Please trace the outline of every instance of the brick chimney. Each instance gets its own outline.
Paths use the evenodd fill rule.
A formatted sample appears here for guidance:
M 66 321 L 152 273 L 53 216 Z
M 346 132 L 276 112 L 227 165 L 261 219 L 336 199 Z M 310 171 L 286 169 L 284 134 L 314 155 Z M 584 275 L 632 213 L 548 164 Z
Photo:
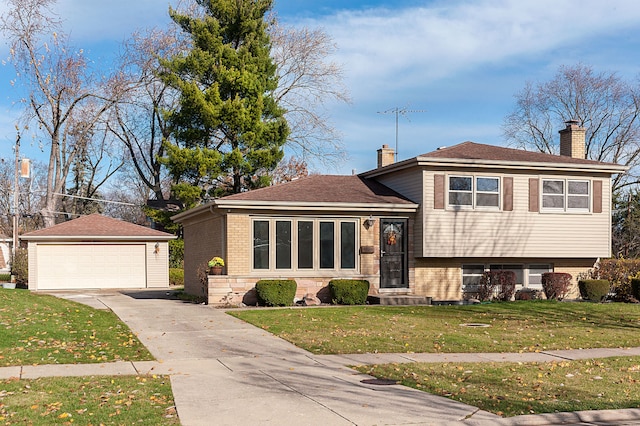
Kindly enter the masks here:
M 559 131 L 560 135 L 560 155 L 576 158 L 584 159 L 586 155 L 585 148 L 585 137 L 586 129 L 580 127 L 577 120 L 569 120 L 565 122 L 566 128 Z
M 388 144 L 384 144 L 381 149 L 377 149 L 377 166 L 378 168 L 386 166 L 395 162 L 395 153 L 393 148 L 389 148 Z

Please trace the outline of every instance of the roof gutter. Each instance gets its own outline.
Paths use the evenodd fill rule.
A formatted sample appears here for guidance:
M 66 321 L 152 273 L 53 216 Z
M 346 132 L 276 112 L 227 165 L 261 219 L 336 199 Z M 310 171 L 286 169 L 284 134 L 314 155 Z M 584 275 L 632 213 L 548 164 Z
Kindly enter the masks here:
M 390 172 L 399 171 L 414 166 L 444 167 L 449 168 L 453 166 L 460 168 L 478 168 L 520 170 L 578 172 L 595 172 L 612 174 L 623 173 L 630 168 L 627 166 L 605 163 L 594 164 L 570 163 L 532 162 L 517 163 L 501 160 L 489 161 L 491 160 L 438 158 L 420 157 L 387 166 L 383 168 L 377 169 L 362 173 L 361 176 L 369 178 L 386 174 Z

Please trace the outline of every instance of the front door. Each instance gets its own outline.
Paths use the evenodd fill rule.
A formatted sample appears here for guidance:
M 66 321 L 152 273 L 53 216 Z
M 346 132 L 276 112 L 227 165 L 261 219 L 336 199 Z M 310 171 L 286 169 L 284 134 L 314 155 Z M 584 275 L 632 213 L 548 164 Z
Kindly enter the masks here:
M 381 249 L 380 264 L 380 288 L 408 288 L 408 282 L 406 270 L 407 260 L 407 237 L 406 233 L 407 227 L 407 219 L 381 219 L 381 238 L 380 245 Z

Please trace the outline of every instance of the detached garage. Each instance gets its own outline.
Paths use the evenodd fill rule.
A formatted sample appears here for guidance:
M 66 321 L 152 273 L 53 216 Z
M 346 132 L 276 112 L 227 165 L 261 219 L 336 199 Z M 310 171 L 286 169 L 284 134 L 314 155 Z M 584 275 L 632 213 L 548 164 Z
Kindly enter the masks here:
M 96 214 L 93 214 L 44 229 L 25 234 L 20 238 L 28 242 L 29 268 L 29 290 L 40 290 L 128 288 L 165 288 L 169 286 L 168 271 L 168 241 L 175 238 L 174 235 Z

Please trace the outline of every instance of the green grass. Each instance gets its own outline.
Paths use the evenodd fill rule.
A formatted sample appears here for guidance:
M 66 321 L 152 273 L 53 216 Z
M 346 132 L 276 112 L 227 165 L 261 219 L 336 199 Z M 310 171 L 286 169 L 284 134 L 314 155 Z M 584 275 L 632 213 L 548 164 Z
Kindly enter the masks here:
M 640 356 L 589 360 L 536 363 L 449 363 L 430 364 L 420 363 L 361 366 L 356 370 L 381 378 L 396 380 L 402 384 L 469 404 L 505 417 L 520 415 L 570 411 L 636 408 L 640 405 Z
M 51 296 L 35 294 L 26 290 L 0 289 L 0 326 L 2 330 L 0 334 L 0 366 L 47 364 L 94 363 L 124 360 L 152 360 L 153 357 L 126 325 L 119 320 L 116 315 L 109 311 L 96 310 L 88 306 Z
M 30 424 L 45 425 L 63 424 L 104 425 L 131 425 L 135 424 L 180 425 L 175 409 L 169 378 L 160 376 L 118 376 L 116 377 L 46 378 L 31 380 L 0 380 L 0 422 L 5 425 L 26 425 Z
M 602 304 L 543 301 L 527 301 L 461 306 L 439 306 L 397 307 L 385 306 L 267 309 L 234 311 L 230 314 L 273 333 L 305 349 L 318 354 L 423 352 L 427 353 L 446 352 L 534 352 L 543 350 L 606 347 L 640 347 L 640 305 L 615 303 Z M 479 323 L 491 325 L 485 328 L 462 327 L 462 323 Z
M 11 277 L 10 273 L 0 273 L 0 283 L 10 282 L 10 277 Z

